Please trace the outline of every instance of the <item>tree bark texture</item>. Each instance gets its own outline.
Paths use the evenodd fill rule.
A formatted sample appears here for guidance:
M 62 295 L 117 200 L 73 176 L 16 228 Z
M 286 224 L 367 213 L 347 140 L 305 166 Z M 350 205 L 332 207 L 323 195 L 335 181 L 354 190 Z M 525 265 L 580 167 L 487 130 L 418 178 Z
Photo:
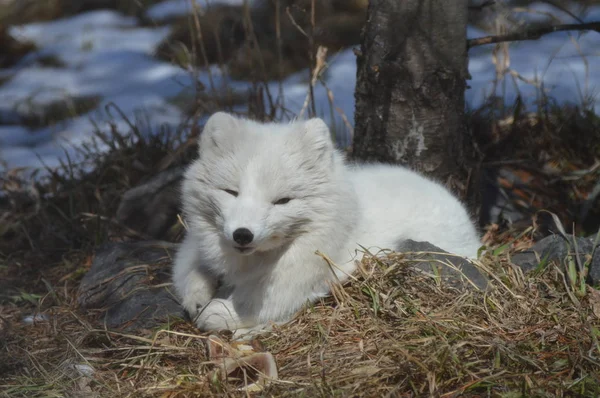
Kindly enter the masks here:
M 467 130 L 464 111 L 464 94 L 468 75 L 466 37 L 468 4 L 466 0 L 370 0 L 366 27 L 363 33 L 361 50 L 357 58 L 357 74 L 355 124 L 355 132 L 352 155 L 354 159 L 364 161 L 379 161 L 406 165 L 447 185 L 476 212 L 479 204 L 474 190 L 469 188 L 474 183 L 468 166 L 474 159 L 473 145 Z

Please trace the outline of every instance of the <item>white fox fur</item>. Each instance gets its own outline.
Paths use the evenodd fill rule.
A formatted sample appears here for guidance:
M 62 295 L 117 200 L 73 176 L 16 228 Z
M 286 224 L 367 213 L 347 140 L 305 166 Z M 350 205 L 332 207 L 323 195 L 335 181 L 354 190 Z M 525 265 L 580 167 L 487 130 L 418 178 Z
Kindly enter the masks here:
M 267 323 L 287 321 L 305 304 L 327 294 L 329 283 L 337 277 L 343 282 L 355 269 L 354 260 L 360 259 L 360 245 L 375 252 L 381 249 L 393 249 L 404 240 L 427 241 L 447 251 L 474 258 L 481 242 L 465 208 L 444 187 L 400 166 L 382 165 L 348 166 L 333 145 L 328 127 L 320 118 L 286 124 L 265 124 L 237 118 L 225 113 L 215 113 L 207 122 L 199 142 L 199 158 L 188 168 L 183 185 L 183 212 L 189 230 L 175 258 L 173 277 L 174 286 L 186 310 L 195 317 L 197 326 L 203 330 L 247 330 Z M 254 238 L 243 247 L 233 239 L 233 233 L 241 228 L 249 230 Z M 333 269 L 314 252 L 318 250 L 327 255 L 340 269 Z M 230 291 L 226 297 L 215 298 L 219 282 Z

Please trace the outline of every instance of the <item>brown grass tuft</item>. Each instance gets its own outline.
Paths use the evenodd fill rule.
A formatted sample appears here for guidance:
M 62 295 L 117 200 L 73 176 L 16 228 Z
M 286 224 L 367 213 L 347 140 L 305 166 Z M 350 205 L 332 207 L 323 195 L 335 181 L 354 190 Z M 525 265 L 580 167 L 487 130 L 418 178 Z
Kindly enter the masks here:
M 485 396 L 500 397 L 523 396 L 597 396 L 600 392 L 600 292 L 591 288 L 576 301 L 572 300 L 562 265 L 549 265 L 527 276 L 511 265 L 508 252 L 499 256 L 483 255 L 479 265 L 495 274 L 488 292 L 453 288 L 412 269 L 405 255 L 392 253 L 382 258 L 367 257 L 363 263 L 363 271 L 343 288 L 337 287 L 333 296 L 304 310 L 292 321 L 258 338 L 264 348 L 275 356 L 279 366 L 279 380 L 271 382 L 258 396 Z M 58 395 L 77 391 L 102 396 L 243 396 L 238 383 L 212 377 L 214 368 L 206 354 L 206 335 L 200 335 L 189 323 L 175 320 L 169 325 L 141 336 L 128 335 L 94 326 L 73 308 L 67 290 L 57 293 L 58 301 L 44 309 L 51 321 L 23 326 L 16 311 L 9 312 L 6 306 L 0 315 L 12 325 L 3 352 L 13 360 L 13 370 L 5 373 L 3 387 L 13 396 L 41 396 L 40 390 Z M 93 370 L 92 376 L 81 374 Z
M 488 256 L 481 261 L 497 275 L 490 292 L 458 290 L 436 284 L 429 278 L 410 269 L 402 254 L 393 254 L 382 260 L 371 258 L 364 263 L 368 272 L 336 295 L 335 305 L 314 306 L 264 342 L 280 359 L 280 377 L 295 384 L 308 396 L 326 395 L 353 396 L 454 396 L 458 394 L 493 396 L 560 396 L 563 392 L 592 396 L 600 392 L 598 335 L 600 319 L 597 309 L 597 291 L 579 306 L 574 304 L 565 290 L 560 269 L 551 266 L 535 278 L 525 277 L 504 258 L 494 259 Z M 276 396 L 287 387 L 274 385 L 271 392 Z

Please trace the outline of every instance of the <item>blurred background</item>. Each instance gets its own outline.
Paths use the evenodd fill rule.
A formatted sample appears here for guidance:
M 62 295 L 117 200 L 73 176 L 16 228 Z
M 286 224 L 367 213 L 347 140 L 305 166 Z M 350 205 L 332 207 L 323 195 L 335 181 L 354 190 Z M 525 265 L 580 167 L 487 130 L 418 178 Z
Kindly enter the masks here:
M 261 120 L 285 120 L 314 112 L 327 121 L 340 148 L 349 150 L 353 136 L 356 57 L 353 50 L 359 48 L 361 30 L 366 18 L 367 0 L 211 0 L 0 0 L 0 160 L 4 193 L 18 191 L 22 207 L 52 193 L 68 177 L 109 178 L 99 170 L 120 170 L 101 192 L 112 197 L 101 206 L 86 206 L 88 212 L 113 217 L 123 192 L 172 167 L 187 163 L 194 154 L 194 140 L 207 116 L 220 109 L 246 114 Z M 512 224 L 521 220 L 528 223 L 540 208 L 558 213 L 565 224 L 581 233 L 595 233 L 600 225 L 597 198 L 600 193 L 598 153 L 600 138 L 598 90 L 600 86 L 600 33 L 571 31 L 548 34 L 538 40 L 508 42 L 472 47 L 469 51 L 469 77 L 466 98 L 469 123 L 482 155 L 484 206 L 480 220 L 481 226 Z M 600 20 L 600 1 L 471 1 L 467 38 L 500 35 L 548 25 L 583 23 Z M 322 72 L 313 80 L 312 72 L 318 65 Z M 93 186 L 104 187 L 104 183 L 96 181 Z M 55 182 L 41 184 L 46 178 Z

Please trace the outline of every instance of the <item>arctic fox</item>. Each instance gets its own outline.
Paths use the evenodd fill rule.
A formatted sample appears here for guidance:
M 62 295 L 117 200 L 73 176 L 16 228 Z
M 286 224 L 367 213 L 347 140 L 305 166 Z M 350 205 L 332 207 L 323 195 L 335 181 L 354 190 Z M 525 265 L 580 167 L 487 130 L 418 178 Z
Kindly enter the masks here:
M 271 123 L 265 124 L 238 118 L 226 113 L 216 113 L 210 117 L 200 138 L 199 157 L 188 169 L 184 179 L 182 196 L 184 219 L 189 229 L 175 258 L 173 275 L 174 287 L 186 310 L 193 316 L 198 327 L 204 331 L 229 330 L 250 330 L 270 322 L 287 321 L 305 304 L 328 294 L 329 283 L 337 278 L 343 282 L 355 269 L 355 261 L 361 255 L 360 246 L 376 252 L 382 249 L 394 249 L 404 240 L 427 241 L 447 251 L 464 256 L 475 257 L 481 242 L 465 208 L 443 187 L 401 166 L 381 165 L 350 166 L 344 163 L 343 155 L 334 148 L 327 125 L 319 118 L 285 124 Z M 327 255 L 337 265 L 331 268 L 320 255 L 314 254 L 317 250 Z M 223 287 L 230 292 L 218 297 Z

